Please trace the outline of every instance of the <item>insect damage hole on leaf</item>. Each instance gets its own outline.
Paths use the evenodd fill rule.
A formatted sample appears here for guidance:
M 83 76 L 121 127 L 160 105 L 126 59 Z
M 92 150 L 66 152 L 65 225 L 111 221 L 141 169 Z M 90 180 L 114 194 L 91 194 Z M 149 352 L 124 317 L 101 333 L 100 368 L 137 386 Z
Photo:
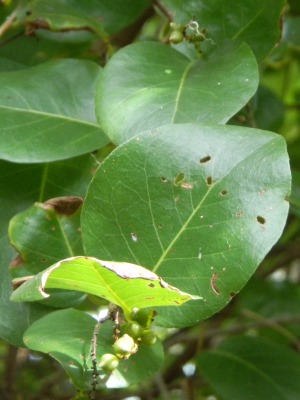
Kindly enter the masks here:
M 138 239 L 136 234 L 135 233 L 131 233 L 131 238 L 133 242 L 137 242 Z
M 161 182 L 166 183 L 168 182 L 168 180 L 165 176 L 161 176 Z
M 200 159 L 200 163 L 203 164 L 209 162 L 211 160 L 211 156 L 207 155 L 209 156 L 206 156 Z
M 213 181 L 213 180 L 211 176 L 209 176 L 206 178 L 206 182 L 209 187 L 212 183 Z
M 202 259 L 202 250 L 200 247 L 198 253 L 198 258 L 199 260 Z
M 222 190 L 220 193 L 221 196 L 226 196 L 228 193 L 228 191 L 226 190 Z
M 262 224 L 263 226 L 266 222 L 266 219 L 265 218 L 261 216 L 257 216 L 257 219 L 258 223 Z
M 182 185 L 185 179 L 185 174 L 183 172 L 179 172 L 181 173 L 178 173 L 174 181 L 174 185 L 177 186 L 178 186 Z

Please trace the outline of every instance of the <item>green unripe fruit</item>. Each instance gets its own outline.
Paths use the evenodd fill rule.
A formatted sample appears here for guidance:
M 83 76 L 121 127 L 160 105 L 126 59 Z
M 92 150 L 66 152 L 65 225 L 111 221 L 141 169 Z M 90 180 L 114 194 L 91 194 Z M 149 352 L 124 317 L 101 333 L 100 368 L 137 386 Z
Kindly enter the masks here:
M 127 334 L 133 338 L 136 339 L 140 338 L 143 332 L 143 329 L 139 323 L 135 321 L 131 321 L 131 322 L 126 323 L 122 326 L 121 327 L 123 333 Z
M 184 25 L 178 24 L 174 22 L 171 22 L 170 24 L 170 28 L 175 31 L 178 31 L 183 32 L 184 28 Z
M 184 38 L 184 36 L 182 32 L 178 31 L 173 31 L 171 34 L 169 39 L 172 44 L 177 44 L 182 42 Z
M 146 327 L 148 323 L 149 316 L 149 312 L 144 309 L 134 308 L 133 308 L 131 316 L 132 321 L 135 321 L 139 323 L 142 327 Z
M 118 357 L 126 357 L 136 352 L 138 347 L 137 346 L 132 337 L 127 334 L 125 334 L 118 339 L 117 339 L 115 343 L 113 344 L 113 348 Z
M 115 355 L 108 353 L 107 353 L 103 355 L 102 356 L 99 363 L 99 367 L 104 370 L 110 372 L 114 370 L 118 367 L 119 361 L 119 360 Z
M 155 344 L 157 340 L 157 336 L 155 334 L 152 330 L 145 330 L 142 335 L 142 343 L 148 345 L 153 345 Z

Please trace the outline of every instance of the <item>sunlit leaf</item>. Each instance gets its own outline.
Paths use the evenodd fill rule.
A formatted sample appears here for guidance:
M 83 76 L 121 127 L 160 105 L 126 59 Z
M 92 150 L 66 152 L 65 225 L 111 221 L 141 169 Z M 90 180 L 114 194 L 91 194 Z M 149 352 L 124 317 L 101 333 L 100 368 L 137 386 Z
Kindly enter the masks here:
M 104 261 L 89 257 L 71 257 L 71 258 L 60 261 L 23 284 L 13 294 L 11 299 L 15 301 L 31 301 L 38 300 L 49 297 L 46 291 L 47 288 L 52 288 L 76 290 L 96 295 L 120 306 L 124 311 L 129 319 L 133 307 L 142 308 L 169 305 L 178 306 L 189 300 L 197 298 L 181 291 L 169 285 L 160 278 L 154 273 L 144 268 L 133 264 Z
M 253 96 L 257 88 L 258 78 L 256 61 L 251 51 L 246 45 L 227 42 L 215 47 L 210 54 L 205 54 L 200 60 L 192 60 L 168 46 L 152 42 L 139 42 L 119 50 L 106 66 L 98 81 L 96 103 L 96 110 L 98 119 L 105 132 L 114 143 L 121 143 L 144 130 L 155 128 L 164 124 L 171 123 L 200 122 L 206 124 L 225 123 Z

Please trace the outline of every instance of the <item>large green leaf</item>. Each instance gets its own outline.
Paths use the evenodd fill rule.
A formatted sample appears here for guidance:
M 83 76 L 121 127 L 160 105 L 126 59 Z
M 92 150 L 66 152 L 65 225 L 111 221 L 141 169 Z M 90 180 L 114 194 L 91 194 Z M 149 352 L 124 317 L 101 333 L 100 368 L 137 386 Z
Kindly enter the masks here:
M 108 2 L 101 0 L 80 1 L 76 0 L 34 0 L 29 3 L 27 7 L 30 11 L 30 15 L 26 20 L 32 22 L 37 21 L 45 21 L 54 30 L 83 29 L 90 28 L 102 36 L 105 32 L 111 34 L 115 33 L 133 23 L 142 13 L 149 4 L 149 0 L 115 0 L 112 2 Z
M 92 378 L 91 341 L 93 337 L 93 332 L 97 321 L 90 316 L 79 311 L 70 309 L 68 310 L 61 310 L 48 315 L 32 324 L 29 329 L 25 332 L 24 341 L 29 348 L 38 351 L 48 353 L 59 361 L 70 376 L 77 387 L 82 390 L 87 390 L 91 388 Z M 117 369 L 112 374 L 107 381 L 99 384 L 100 387 L 105 386 L 110 388 L 123 387 L 137 383 L 147 378 L 157 372 L 161 365 L 164 359 L 162 344 L 158 341 L 155 345 L 151 346 L 140 345 L 137 353 L 133 355 L 127 360 L 121 360 Z M 102 326 L 98 334 L 97 349 L 97 357 L 98 363 L 103 353 L 112 353 L 113 335 L 113 327 L 111 322 L 106 322 Z M 101 379 L 105 375 L 99 369 Z
M 43 162 L 68 158 L 83 154 L 104 146 L 108 141 L 95 119 L 94 104 L 95 81 L 101 69 L 95 64 L 89 61 L 69 60 L 62 60 L 44 63 L 38 66 L 18 71 L 9 72 L 0 74 L 0 158 L 16 162 Z
M 192 60 L 168 46 L 153 42 L 141 42 L 128 46 L 116 53 L 107 65 L 98 80 L 96 100 L 96 111 L 98 119 L 106 133 L 114 143 L 120 143 L 146 129 L 152 129 L 167 123 L 175 123 L 198 122 L 209 124 L 216 123 L 224 123 L 238 111 L 254 94 L 257 88 L 258 80 L 256 61 L 250 49 L 245 45 L 228 42 L 214 48 L 212 52 L 199 60 Z
M 261 399 L 284 400 L 298 400 L 300 391 L 300 356 L 287 347 L 281 346 L 259 338 L 247 337 L 237 337 L 225 341 L 216 349 L 201 353 L 198 360 L 199 371 L 221 397 L 225 400 L 254 400 Z
M 25 164 L 15 164 L 3 161 L 0 161 L 0 244 L 1 249 L 0 256 L 0 295 L 1 299 L 0 306 L 0 337 L 4 338 L 15 345 L 22 345 L 22 335 L 28 324 L 42 313 L 41 307 L 34 303 L 31 305 L 13 303 L 9 300 L 12 292 L 11 282 L 11 278 L 8 267 L 15 255 L 15 253 L 9 243 L 8 236 L 8 224 L 10 219 L 17 213 L 27 208 L 35 201 L 42 201 L 55 196 L 68 196 L 73 195 L 84 196 L 86 192 L 87 186 L 92 177 L 92 173 L 96 163 L 94 158 L 88 155 L 72 159 L 48 164 L 37 164 L 33 165 Z
M 182 292 L 176 288 L 169 285 L 154 273 L 142 267 L 133 264 L 104 261 L 89 257 L 79 257 L 73 257 L 60 261 L 23 284 L 13 293 L 11 299 L 14 301 L 33 301 L 47 298 L 50 295 L 44 291 L 48 288 L 54 288 L 80 291 L 95 295 L 105 299 L 121 307 L 129 320 L 133 308 L 143 308 L 167 305 L 178 306 L 189 300 L 198 298 Z
M 230 126 L 202 126 L 195 124 L 179 124 L 167 126 L 136 136 L 113 151 L 98 170 L 89 188 L 82 214 L 83 243 L 87 255 L 110 260 L 132 262 L 153 270 L 168 282 L 184 291 L 201 296 L 203 300 L 189 302 L 181 307 L 161 310 L 156 321 L 161 324 L 177 326 L 191 325 L 213 314 L 221 308 L 242 288 L 264 257 L 280 236 L 287 217 L 288 207 L 287 197 L 290 191 L 290 172 L 284 139 L 280 136 L 266 131 Z
M 196 19 L 200 24 L 200 28 L 206 28 L 208 36 L 217 42 L 219 42 L 225 38 L 237 39 L 246 42 L 252 49 L 258 59 L 264 58 L 274 46 L 280 37 L 280 27 L 279 20 L 285 4 L 285 0 L 238 0 L 234 1 L 228 0 L 213 0 L 208 2 L 203 0 L 188 0 L 184 2 L 184 7 L 181 0 L 162 0 L 162 2 L 173 16 L 176 22 L 186 24 L 192 19 Z

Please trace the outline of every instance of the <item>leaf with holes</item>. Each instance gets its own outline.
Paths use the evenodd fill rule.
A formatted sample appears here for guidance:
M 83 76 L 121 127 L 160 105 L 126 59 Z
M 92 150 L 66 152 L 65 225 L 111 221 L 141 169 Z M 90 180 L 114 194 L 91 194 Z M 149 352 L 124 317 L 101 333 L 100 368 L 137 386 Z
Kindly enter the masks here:
M 195 124 L 177 124 L 159 128 L 154 131 L 142 133 L 115 149 L 100 166 L 89 188 L 82 212 L 82 224 L 83 244 L 88 255 L 112 260 L 131 262 L 141 265 L 158 274 L 168 282 L 186 292 L 201 296 L 202 300 L 188 302 L 181 307 L 160 309 L 156 322 L 168 326 L 185 326 L 194 324 L 220 310 L 245 284 L 264 257 L 280 236 L 286 220 L 291 181 L 289 165 L 285 142 L 281 136 L 261 130 L 231 126 L 202 126 Z
M 300 391 L 300 383 L 299 379 L 300 371 L 300 359 L 299 354 L 286 347 L 255 337 L 241 337 L 230 339 L 223 342 L 215 349 L 201 353 L 198 359 L 197 363 L 199 371 L 220 396 L 225 400 L 254 400 L 261 399 L 284 400 L 298 400 Z M 251 390 L 245 390 L 245 388 L 251 388 Z
M 27 330 L 24 335 L 24 341 L 27 347 L 33 350 L 49 354 L 54 358 L 58 360 L 71 378 L 75 386 L 81 390 L 88 390 L 91 386 L 92 378 L 91 341 L 93 337 L 93 332 L 97 321 L 89 315 L 86 314 L 81 311 L 69 309 L 70 310 L 62 310 L 51 313 L 32 324 Z M 100 376 L 99 383 L 99 387 L 104 386 L 110 388 L 125 387 L 139 382 L 153 375 L 160 368 L 164 358 L 162 343 L 158 340 L 153 346 L 139 345 L 138 351 L 127 360 L 120 360 L 119 366 L 112 374 L 109 379 L 101 381 L 106 375 L 99 369 Z M 114 332 L 112 322 L 108 321 L 102 325 L 98 335 L 97 350 L 97 358 L 98 364 L 103 354 L 112 352 L 113 336 Z M 143 364 L 143 368 L 139 367 Z
M 281 34 L 280 29 L 279 20 L 285 4 L 285 0 L 239 0 L 233 1 L 216 0 L 208 2 L 203 0 L 188 0 L 184 2 L 184 8 L 181 0 L 163 0 L 161 1 L 177 23 L 187 24 L 192 18 L 199 22 L 201 29 L 206 28 L 208 36 L 218 43 L 225 38 L 236 39 L 245 42 L 253 51 L 256 56 L 259 60 L 263 59 L 270 51 L 277 42 Z
M 199 298 L 182 292 L 176 288 L 169 285 L 154 273 L 142 267 L 133 264 L 104 261 L 89 257 L 82 257 L 78 256 L 63 260 L 55 264 L 26 282 L 17 289 L 10 298 L 14 301 L 31 301 L 40 300 L 49 297 L 49 294 L 44 291 L 48 288 L 54 288 L 80 291 L 98 296 L 120 306 L 129 320 L 133 307 L 142 308 L 166 305 L 178 306 L 189 300 Z
M 94 111 L 94 103 L 95 81 L 101 69 L 96 64 L 89 61 L 71 60 L 62 60 L 58 61 L 52 61 L 33 67 L 12 72 L 0 73 L 0 158 L 8 161 L 29 163 L 59 160 L 74 157 L 100 148 L 107 144 L 108 140 L 97 123 Z
M 224 123 L 244 106 L 248 100 L 253 96 L 257 88 L 258 78 L 256 61 L 251 51 L 246 45 L 227 42 L 215 47 L 213 51 L 199 60 L 192 60 L 168 46 L 152 42 L 141 42 L 129 46 L 117 52 L 106 66 L 98 81 L 96 100 L 96 111 L 99 122 L 107 134 L 114 143 L 120 143 L 146 129 L 152 129 L 167 123 L 199 122 L 208 124 L 217 123 Z

